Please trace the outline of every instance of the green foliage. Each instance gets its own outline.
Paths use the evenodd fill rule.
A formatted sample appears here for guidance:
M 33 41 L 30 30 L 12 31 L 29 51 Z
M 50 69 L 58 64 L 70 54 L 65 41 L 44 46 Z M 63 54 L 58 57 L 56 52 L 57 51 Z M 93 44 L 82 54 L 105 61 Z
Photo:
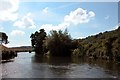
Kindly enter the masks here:
M 87 38 L 80 40 L 78 40 L 79 42 L 78 46 L 82 46 L 83 48 L 84 49 L 79 48 L 79 47 L 74 50 L 73 53 L 74 54 L 81 55 L 81 52 L 83 53 L 82 56 L 84 53 L 84 56 L 86 56 L 90 58 L 92 57 L 93 58 L 97 58 L 108 59 L 118 61 L 120 61 L 120 36 L 119 38 L 120 34 L 120 26 L 118 29 L 111 31 L 107 31 L 103 33 L 100 33 L 96 35 L 87 37 Z
M 73 51 L 73 56 L 78 56 L 76 57 L 82 56 L 81 52 L 79 48 L 75 49 Z
M 70 56 L 71 54 L 76 56 L 89 58 L 93 58 L 97 59 L 98 58 L 103 59 L 107 59 L 111 60 L 120 61 L 120 36 L 119 38 L 120 34 L 120 26 L 118 29 L 111 31 L 107 31 L 103 33 L 100 33 L 96 35 L 88 36 L 87 38 L 81 39 L 75 39 L 73 41 L 67 31 L 66 29 L 64 32 L 60 30 L 58 31 L 52 30 L 50 33 L 50 35 L 46 36 L 46 32 L 45 34 L 44 29 L 41 29 L 40 32 L 37 32 L 37 31 L 33 34 L 31 35 L 31 39 L 32 45 L 34 48 L 36 53 L 51 54 L 49 55 L 56 56 Z
M 47 48 L 50 53 L 50 55 L 55 56 L 70 56 L 71 54 L 72 45 L 72 41 L 70 35 L 69 36 L 67 31 L 66 29 L 63 33 L 61 30 L 57 31 L 54 30 L 50 32 L 50 35 L 46 38 L 44 46 Z
M 33 35 L 32 33 L 30 37 L 31 39 L 32 47 L 33 47 L 37 55 L 38 54 L 43 54 L 44 53 L 43 50 L 43 40 L 45 40 L 46 35 L 46 31 L 45 33 L 44 29 L 40 29 L 39 32 L 37 30 Z
M 78 42 L 77 47 L 77 48 L 73 50 L 73 55 L 80 57 L 84 57 L 85 55 L 84 51 L 85 53 L 84 49 L 85 50 L 83 46 L 82 46 L 80 42 Z
M 16 57 L 17 57 L 17 53 L 16 53 L 12 51 L 2 51 L 2 60 L 7 60 L 12 59 Z

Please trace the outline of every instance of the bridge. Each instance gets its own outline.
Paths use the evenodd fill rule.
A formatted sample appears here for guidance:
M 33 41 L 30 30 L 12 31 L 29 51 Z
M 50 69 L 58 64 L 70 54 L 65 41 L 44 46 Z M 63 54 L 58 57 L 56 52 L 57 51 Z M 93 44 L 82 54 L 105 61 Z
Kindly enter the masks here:
M 30 47 L 14 47 L 8 49 L 15 52 L 33 52 L 33 48 L 29 46 Z
M 17 52 L 27 52 L 31 53 L 33 50 L 34 49 L 30 46 L 26 46 L 16 47 L 11 47 L 9 48 L 3 45 L 0 45 L 0 55 L 2 55 L 2 59 L 0 59 L 0 61 L 4 62 L 5 61 L 12 59 L 15 57 L 17 57 Z
M 15 47 L 10 47 L 10 48 L 3 46 L 5 45 L 0 45 L 0 50 L 3 51 L 7 51 L 20 52 L 33 52 L 33 48 L 31 46 L 27 46 Z

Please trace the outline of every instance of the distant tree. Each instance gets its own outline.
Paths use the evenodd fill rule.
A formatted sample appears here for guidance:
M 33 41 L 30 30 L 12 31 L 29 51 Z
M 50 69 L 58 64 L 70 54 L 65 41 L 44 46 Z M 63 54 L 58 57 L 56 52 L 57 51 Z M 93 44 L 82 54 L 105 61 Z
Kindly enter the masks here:
M 44 29 L 40 29 L 39 32 L 37 30 L 34 34 L 32 33 L 30 37 L 31 38 L 31 42 L 32 46 L 34 49 L 37 55 L 38 54 L 42 54 L 43 52 L 43 40 L 45 40 L 46 34 L 45 30 Z
M 0 41 L 2 45 L 2 43 L 7 44 L 8 42 L 8 35 L 7 37 L 6 33 L 0 32 Z

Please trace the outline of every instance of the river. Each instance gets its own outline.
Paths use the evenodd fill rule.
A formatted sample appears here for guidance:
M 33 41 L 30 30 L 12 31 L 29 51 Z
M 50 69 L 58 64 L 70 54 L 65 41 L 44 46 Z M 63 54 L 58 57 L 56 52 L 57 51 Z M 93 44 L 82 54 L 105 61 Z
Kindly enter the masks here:
M 120 65 L 119 63 L 115 63 L 111 61 L 99 60 L 83 59 L 75 58 L 53 57 L 55 58 L 45 57 L 44 58 L 36 57 L 35 58 L 34 53 L 20 52 L 22 53 L 18 53 L 18 57 L 15 58 L 14 61 L 5 63 L 2 63 L 2 77 L 5 78 L 119 78 L 120 80 Z

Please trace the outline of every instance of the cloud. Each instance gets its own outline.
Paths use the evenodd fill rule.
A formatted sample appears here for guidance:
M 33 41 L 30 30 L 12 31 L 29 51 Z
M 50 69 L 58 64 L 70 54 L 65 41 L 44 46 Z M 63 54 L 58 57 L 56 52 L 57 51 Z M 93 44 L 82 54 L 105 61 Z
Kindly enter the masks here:
M 70 27 L 70 25 L 76 25 L 80 24 L 87 23 L 94 17 L 95 17 L 95 13 L 93 11 L 89 11 L 88 13 L 88 11 L 81 8 L 77 8 L 76 10 L 72 11 L 67 15 L 64 17 L 64 21 L 57 25 L 56 26 L 52 24 L 44 24 L 40 27 L 42 28 L 46 30 L 46 31 L 55 30 L 64 29 Z
M 34 21 L 30 18 L 31 14 L 32 13 L 28 13 L 28 14 L 24 16 L 21 20 L 16 21 L 13 25 L 13 26 L 17 26 L 15 27 L 26 29 L 24 28 L 32 29 L 36 28 Z
M 48 13 L 48 7 L 47 7 L 43 9 L 42 12 L 44 13 Z
M 14 21 L 18 18 L 18 14 L 17 11 L 19 7 L 19 0 L 0 0 L 0 21 L 10 21 L 8 20 L 13 21 Z
M 20 30 L 14 30 L 10 33 L 12 37 L 13 36 L 22 36 L 26 33 Z
M 57 26 L 50 24 L 45 24 L 41 26 L 41 29 L 45 29 L 47 33 L 48 32 L 51 30 L 58 30 L 67 28 L 70 24 L 68 23 L 60 23 L 62 24 L 58 24 Z
M 106 20 L 110 18 L 110 17 L 111 16 L 107 16 L 103 18 Z
M 88 13 L 89 17 L 94 17 L 95 15 L 96 14 L 92 11 L 91 11 Z
M 71 11 L 68 16 L 67 14 L 64 18 L 64 21 L 67 22 L 77 25 L 77 24 L 88 23 L 89 22 L 91 18 L 95 16 L 95 13 L 91 11 L 87 13 L 87 10 L 81 9 L 83 8 L 79 8 L 74 11 Z

